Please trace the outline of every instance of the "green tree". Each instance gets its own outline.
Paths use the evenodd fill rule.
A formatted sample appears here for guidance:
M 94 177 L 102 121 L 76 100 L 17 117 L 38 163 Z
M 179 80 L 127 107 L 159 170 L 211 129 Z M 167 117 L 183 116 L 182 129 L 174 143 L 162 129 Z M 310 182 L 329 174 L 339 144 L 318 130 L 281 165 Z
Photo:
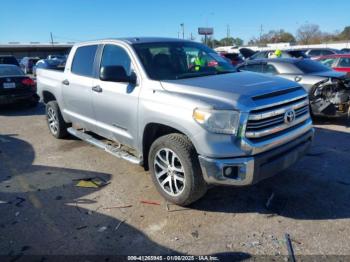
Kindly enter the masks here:
M 241 38 L 225 37 L 220 40 L 220 45 L 223 46 L 242 46 L 243 44 L 243 40 Z
M 338 36 L 340 40 L 350 40 L 350 26 L 346 26 L 343 30 Z

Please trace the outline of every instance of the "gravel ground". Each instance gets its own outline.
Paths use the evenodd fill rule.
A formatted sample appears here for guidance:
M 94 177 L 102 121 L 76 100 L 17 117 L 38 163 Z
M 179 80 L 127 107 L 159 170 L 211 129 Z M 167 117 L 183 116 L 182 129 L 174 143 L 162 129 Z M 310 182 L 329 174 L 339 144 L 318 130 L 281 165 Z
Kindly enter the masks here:
M 205 197 L 187 208 L 167 204 L 156 191 L 148 174 L 140 167 L 118 159 L 77 139 L 57 140 L 50 135 L 45 120 L 43 105 L 34 109 L 22 108 L 0 109 L 0 255 L 78 255 L 183 254 L 199 255 L 208 254 L 224 254 L 235 255 L 242 259 L 260 255 L 287 255 L 284 233 L 290 234 L 295 255 L 350 255 L 350 128 L 346 128 L 345 121 L 327 120 L 317 120 L 315 142 L 309 154 L 292 167 L 277 176 L 250 187 L 241 188 L 217 187 L 210 189 Z M 87 188 L 75 187 L 79 179 L 96 177 L 109 184 L 98 188 Z M 157 202 L 159 205 L 143 204 L 142 200 Z

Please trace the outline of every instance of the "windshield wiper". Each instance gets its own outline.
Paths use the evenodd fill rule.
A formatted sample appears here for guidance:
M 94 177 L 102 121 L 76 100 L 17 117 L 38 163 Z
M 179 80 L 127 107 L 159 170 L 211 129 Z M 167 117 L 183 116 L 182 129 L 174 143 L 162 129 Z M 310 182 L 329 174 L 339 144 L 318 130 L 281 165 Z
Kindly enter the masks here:
M 239 71 L 237 70 L 226 70 L 224 71 L 217 71 L 216 74 L 222 74 L 235 73 Z
M 212 75 L 216 75 L 218 73 L 216 72 L 204 72 L 200 73 L 187 73 L 181 74 L 176 76 L 176 79 L 181 79 L 188 78 L 199 77 Z

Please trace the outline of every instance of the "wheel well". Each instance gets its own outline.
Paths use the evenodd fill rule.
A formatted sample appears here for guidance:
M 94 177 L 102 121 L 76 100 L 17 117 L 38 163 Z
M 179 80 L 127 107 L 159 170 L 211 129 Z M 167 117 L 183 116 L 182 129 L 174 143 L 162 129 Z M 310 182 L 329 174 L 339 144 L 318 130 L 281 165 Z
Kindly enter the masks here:
M 164 125 L 156 123 L 150 123 L 145 127 L 143 135 L 143 158 L 144 162 L 143 165 L 146 171 L 147 170 L 149 169 L 148 160 L 148 156 L 149 150 L 153 142 L 158 138 L 165 135 L 173 133 L 178 133 L 183 134 L 182 132 L 176 129 L 169 126 Z
M 56 99 L 55 97 L 51 92 L 47 91 L 43 91 L 43 100 L 45 104 L 51 101 L 55 101 Z

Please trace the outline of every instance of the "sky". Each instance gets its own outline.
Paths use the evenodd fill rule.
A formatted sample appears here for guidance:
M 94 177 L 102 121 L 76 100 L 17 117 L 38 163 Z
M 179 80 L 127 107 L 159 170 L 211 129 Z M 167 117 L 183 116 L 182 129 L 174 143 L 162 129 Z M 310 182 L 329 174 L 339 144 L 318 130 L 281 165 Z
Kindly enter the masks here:
M 306 23 L 318 24 L 321 30 L 328 32 L 341 31 L 345 26 L 350 25 L 350 0 L 320 0 L 316 1 L 308 0 L 247 0 L 243 1 L 233 0 L 186 0 L 167 1 L 154 0 L 29 0 L 0 0 L 0 43 L 6 43 L 11 41 L 26 42 L 50 42 L 50 31 L 55 41 L 59 42 L 92 40 L 113 37 L 150 36 L 175 37 L 182 36 L 180 24 L 184 23 L 185 37 L 189 39 L 191 32 L 197 41 L 201 38 L 197 33 L 197 27 L 214 27 L 214 37 L 218 39 L 226 37 L 228 25 L 230 29 L 230 36 L 242 38 L 246 42 L 260 34 L 261 24 L 264 34 L 270 30 L 284 29 L 294 34 L 299 26 Z

